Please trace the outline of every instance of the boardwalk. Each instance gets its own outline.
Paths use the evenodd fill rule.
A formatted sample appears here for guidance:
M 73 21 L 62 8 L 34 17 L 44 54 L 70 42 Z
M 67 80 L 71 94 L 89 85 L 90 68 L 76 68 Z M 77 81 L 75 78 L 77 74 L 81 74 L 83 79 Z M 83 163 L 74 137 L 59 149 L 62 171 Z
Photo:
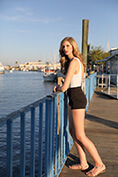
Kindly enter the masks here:
M 107 171 L 103 174 L 99 175 L 102 177 L 117 177 L 118 175 L 118 100 L 112 98 L 101 93 L 97 91 L 96 91 L 92 99 L 87 112 L 86 117 L 85 123 L 86 133 L 89 138 L 94 142 L 103 160 L 107 167 Z M 78 170 L 72 170 L 68 168 L 68 165 L 79 162 L 79 159 L 76 150 L 74 145 L 69 155 L 65 165 L 59 177 L 84 177 L 85 173 Z M 92 168 L 93 162 L 91 158 L 87 152 L 87 158 L 90 165 Z

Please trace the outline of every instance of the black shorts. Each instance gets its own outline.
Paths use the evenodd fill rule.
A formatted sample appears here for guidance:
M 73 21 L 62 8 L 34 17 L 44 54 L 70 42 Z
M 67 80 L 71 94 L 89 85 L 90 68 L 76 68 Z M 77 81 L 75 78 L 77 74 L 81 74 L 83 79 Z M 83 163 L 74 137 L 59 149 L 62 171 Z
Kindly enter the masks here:
M 71 107 L 71 109 L 85 109 L 87 102 L 86 96 L 85 95 L 81 88 L 82 87 L 76 87 L 72 88 L 69 88 L 67 92 L 68 92 L 69 100 L 69 104 Z

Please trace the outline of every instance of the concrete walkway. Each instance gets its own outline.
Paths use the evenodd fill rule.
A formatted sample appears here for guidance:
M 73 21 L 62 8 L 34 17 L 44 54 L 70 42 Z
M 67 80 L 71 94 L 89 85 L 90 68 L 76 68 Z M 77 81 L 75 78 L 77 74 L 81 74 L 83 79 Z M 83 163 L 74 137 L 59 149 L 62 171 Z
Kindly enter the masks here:
M 117 100 L 105 95 L 100 92 L 96 90 L 96 91 L 92 99 L 87 112 L 85 122 L 85 128 L 87 136 L 93 141 L 97 148 L 99 152 L 101 157 L 107 168 L 106 172 L 104 174 L 100 174 L 99 176 L 104 177 L 118 177 L 118 100 Z M 76 151 L 75 146 L 73 146 L 67 160 L 65 165 L 59 177 L 84 177 L 86 173 L 79 171 L 81 170 L 72 170 L 68 168 L 68 166 L 79 162 L 79 160 L 78 155 Z M 90 165 L 90 168 L 92 168 L 94 164 L 92 159 L 88 153 L 87 154 L 87 158 Z

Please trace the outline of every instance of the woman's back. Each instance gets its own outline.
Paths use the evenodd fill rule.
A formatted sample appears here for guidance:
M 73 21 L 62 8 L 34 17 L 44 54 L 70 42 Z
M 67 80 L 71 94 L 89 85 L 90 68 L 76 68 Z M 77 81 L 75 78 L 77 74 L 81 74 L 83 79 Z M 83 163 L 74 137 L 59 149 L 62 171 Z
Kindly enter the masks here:
M 81 85 L 83 77 L 84 72 L 83 71 L 83 65 L 79 59 L 75 57 L 74 56 L 74 60 L 77 60 L 79 65 L 79 67 L 78 66 L 77 64 L 77 67 L 79 68 L 79 71 L 77 70 L 75 74 L 73 75 L 69 88 L 77 87 L 81 87 Z

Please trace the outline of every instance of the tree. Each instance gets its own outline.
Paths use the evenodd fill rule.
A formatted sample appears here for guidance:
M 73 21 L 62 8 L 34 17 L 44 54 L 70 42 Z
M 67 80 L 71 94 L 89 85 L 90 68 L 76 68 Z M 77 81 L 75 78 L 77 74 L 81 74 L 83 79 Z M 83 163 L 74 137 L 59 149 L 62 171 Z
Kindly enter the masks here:
M 90 50 L 88 55 L 89 59 L 89 62 L 99 60 L 101 60 L 109 56 L 111 54 L 109 53 L 104 51 L 102 47 L 101 46 L 97 47 L 92 46 Z
M 46 65 L 49 65 L 49 62 L 46 62 Z

